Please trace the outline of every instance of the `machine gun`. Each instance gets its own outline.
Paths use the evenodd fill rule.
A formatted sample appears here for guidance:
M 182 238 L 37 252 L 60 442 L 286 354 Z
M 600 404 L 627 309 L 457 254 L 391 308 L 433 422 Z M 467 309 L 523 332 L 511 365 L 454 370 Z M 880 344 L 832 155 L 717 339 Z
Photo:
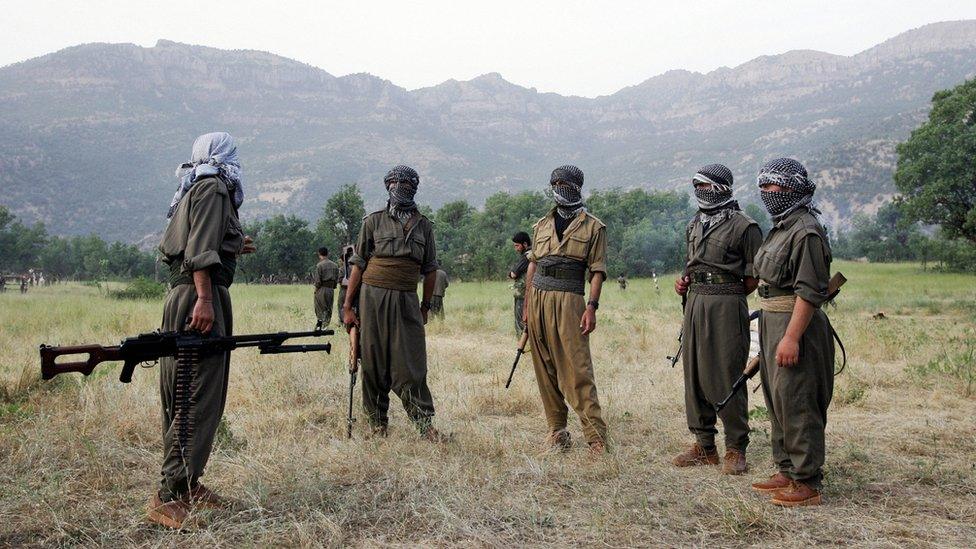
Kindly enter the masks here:
M 263 334 L 231 336 L 208 336 L 195 332 L 154 332 L 124 339 L 119 345 L 106 347 L 100 345 L 58 346 L 40 345 L 42 378 L 46 380 L 67 372 L 79 372 L 87 376 L 102 362 L 119 361 L 124 363 L 119 380 L 124 383 L 130 383 L 135 366 L 144 362 L 153 362 L 163 357 L 176 357 L 178 353 L 190 350 L 199 356 L 204 357 L 245 347 L 257 347 L 262 354 L 304 353 L 308 352 L 331 351 L 331 343 L 319 344 L 285 345 L 285 341 L 297 338 L 322 337 L 335 334 L 332 330 L 317 330 L 305 332 L 283 332 Z M 87 359 L 64 362 L 57 362 L 58 356 L 87 355 Z

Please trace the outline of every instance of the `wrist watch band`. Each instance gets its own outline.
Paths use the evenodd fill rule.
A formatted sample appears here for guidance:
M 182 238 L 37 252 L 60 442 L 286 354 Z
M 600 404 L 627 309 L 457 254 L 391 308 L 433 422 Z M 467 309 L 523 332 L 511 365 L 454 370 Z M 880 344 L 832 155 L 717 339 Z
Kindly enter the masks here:
M 421 301 L 420 305 L 422 310 L 430 311 L 431 305 L 430 301 Z
M 587 302 L 587 306 L 592 306 L 595 311 L 599 308 L 599 301 L 595 300 L 591 300 Z

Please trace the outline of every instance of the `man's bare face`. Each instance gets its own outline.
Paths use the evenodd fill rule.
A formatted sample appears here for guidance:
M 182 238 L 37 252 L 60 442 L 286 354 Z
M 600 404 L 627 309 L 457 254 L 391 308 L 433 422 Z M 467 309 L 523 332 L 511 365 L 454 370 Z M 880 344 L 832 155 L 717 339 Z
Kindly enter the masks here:
M 527 248 L 525 244 L 519 243 L 514 243 L 513 247 L 517 253 L 521 254 L 525 252 Z

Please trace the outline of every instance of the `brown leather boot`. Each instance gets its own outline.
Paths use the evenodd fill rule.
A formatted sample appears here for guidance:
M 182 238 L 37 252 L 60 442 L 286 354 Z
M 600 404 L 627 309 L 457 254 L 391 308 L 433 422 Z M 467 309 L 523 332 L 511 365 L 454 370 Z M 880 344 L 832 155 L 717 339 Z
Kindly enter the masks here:
M 184 501 L 178 500 L 172 500 L 164 503 L 156 492 L 149 500 L 147 512 L 147 517 L 150 521 L 172 529 L 182 529 L 187 521 L 190 513 L 190 508 Z
M 752 489 L 758 492 L 772 494 L 778 491 L 789 487 L 792 481 L 789 477 L 785 476 L 781 471 L 771 476 L 768 480 L 751 484 Z
M 427 427 L 421 435 L 422 439 L 428 442 L 439 444 L 447 443 L 453 441 L 453 435 L 443 434 L 433 427 Z
M 802 482 L 793 481 L 788 488 L 775 492 L 770 502 L 775 505 L 787 507 L 804 506 L 812 506 L 821 504 L 821 496 L 819 491 Z
M 569 451 L 572 446 L 571 434 L 565 429 L 561 429 L 559 430 L 550 432 L 546 439 L 545 444 L 546 449 L 551 449 L 564 452 Z
M 696 442 L 685 451 L 673 458 L 672 463 L 678 467 L 684 467 L 706 465 L 717 465 L 719 462 L 719 457 L 715 448 L 707 451 Z
M 370 438 L 376 437 L 383 438 L 388 438 L 388 425 L 372 425 L 370 433 Z
M 737 449 L 728 449 L 724 457 L 722 469 L 722 473 L 728 475 L 741 475 L 748 471 L 748 466 L 745 454 Z
M 230 507 L 230 502 L 221 497 L 201 483 L 198 483 L 195 487 L 191 489 L 188 495 L 189 504 L 192 508 L 203 509 L 224 509 Z
M 594 441 L 589 443 L 589 454 L 591 458 L 598 458 L 604 456 L 606 453 L 606 447 L 604 442 L 600 441 Z

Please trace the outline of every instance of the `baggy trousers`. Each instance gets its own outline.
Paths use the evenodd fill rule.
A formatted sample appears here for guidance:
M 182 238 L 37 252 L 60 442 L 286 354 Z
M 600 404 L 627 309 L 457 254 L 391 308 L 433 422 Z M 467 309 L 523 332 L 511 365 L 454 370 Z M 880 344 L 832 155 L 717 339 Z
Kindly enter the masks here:
M 388 425 L 389 393 L 391 389 L 399 397 L 408 416 L 422 432 L 430 426 L 434 413 L 433 400 L 427 384 L 427 363 L 424 324 L 416 291 L 402 291 L 382 288 L 363 283 L 359 295 L 360 340 L 363 375 L 363 406 L 367 419 L 373 427 Z
M 585 307 L 583 296 L 570 292 L 533 289 L 528 314 L 528 328 L 532 349 L 532 356 L 537 382 L 550 431 L 566 429 L 568 412 L 567 402 L 573 407 L 580 419 L 587 442 L 606 442 L 607 426 L 603 419 L 597 393 L 588 337 L 581 334 L 580 323 Z
M 771 438 L 773 459 L 780 472 L 795 480 L 803 482 L 817 489 L 821 487 L 823 475 L 822 470 L 825 459 L 825 428 L 827 420 L 827 411 L 833 392 L 834 347 L 829 322 L 825 314 L 817 309 L 800 341 L 798 364 L 790 367 L 778 367 L 775 360 L 776 348 L 785 333 L 792 313 L 762 312 L 760 325 L 761 355 L 760 371 L 763 384 L 763 391 L 771 422 Z
M 714 406 L 728 395 L 734 382 L 743 372 L 747 358 L 750 340 L 747 302 L 745 295 L 702 295 L 689 290 L 684 315 L 682 346 L 687 424 L 701 446 L 707 449 L 715 447 L 716 417 Z M 724 428 L 726 449 L 734 449 L 745 452 L 749 439 L 747 390 L 739 390 L 719 414 Z
M 217 429 L 225 407 L 229 375 L 230 353 L 225 352 L 202 359 L 183 379 L 190 383 L 178 390 L 179 375 L 177 361 L 170 357 L 160 358 L 160 389 L 162 408 L 162 428 L 164 452 L 160 496 L 165 501 L 182 497 L 200 478 L 209 459 Z M 186 327 L 196 300 L 196 290 L 192 284 L 181 284 L 170 289 L 165 300 L 161 329 L 165 331 L 178 331 Z M 227 288 L 214 285 L 213 292 L 214 323 L 211 334 L 217 336 L 232 335 L 233 327 L 231 299 Z M 179 410 L 187 410 L 188 414 L 183 418 Z
M 317 320 L 321 322 L 323 326 L 327 326 L 331 323 L 333 299 L 334 299 L 335 289 L 323 286 L 315 290 L 314 297 L 314 307 Z

